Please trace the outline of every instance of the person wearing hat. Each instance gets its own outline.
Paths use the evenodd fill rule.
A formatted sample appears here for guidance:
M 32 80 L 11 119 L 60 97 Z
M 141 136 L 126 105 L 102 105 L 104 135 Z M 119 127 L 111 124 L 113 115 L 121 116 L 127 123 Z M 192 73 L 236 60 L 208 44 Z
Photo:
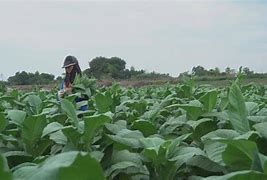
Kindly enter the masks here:
M 78 61 L 76 57 L 70 55 L 66 57 L 64 61 L 62 69 L 63 68 L 65 68 L 65 77 L 60 86 L 60 91 L 58 92 L 58 96 L 59 98 L 63 98 L 65 94 L 71 94 L 72 92 L 72 85 L 76 76 L 76 75 L 80 75 L 82 74 Z M 86 100 L 87 99 L 81 98 L 77 98 L 75 99 L 76 103 Z M 78 109 L 83 111 L 88 109 L 88 107 L 87 106 L 83 106 Z
M 78 61 L 76 57 L 70 55 L 65 58 L 64 63 L 62 68 L 65 68 L 65 76 L 64 80 L 61 84 L 60 86 L 59 97 L 61 97 L 62 98 L 66 93 L 69 94 L 72 92 L 72 83 L 73 83 L 75 78 L 77 74 L 81 75 L 81 70 Z

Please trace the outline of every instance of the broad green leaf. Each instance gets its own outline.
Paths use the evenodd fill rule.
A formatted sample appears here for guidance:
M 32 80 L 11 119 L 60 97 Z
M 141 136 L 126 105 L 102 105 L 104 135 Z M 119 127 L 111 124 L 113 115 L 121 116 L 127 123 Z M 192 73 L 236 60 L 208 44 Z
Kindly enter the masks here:
M 140 114 L 144 114 L 146 112 L 147 108 L 147 102 L 144 100 L 137 101 L 135 100 L 131 100 L 128 102 L 132 102 L 127 104 L 127 105 L 130 109 L 135 110 Z
M 227 146 L 226 144 L 220 142 L 212 141 L 206 141 L 204 145 L 204 150 L 206 153 L 208 158 L 213 161 L 217 163 L 222 166 L 225 166 L 225 163 L 223 161 L 222 154 L 225 150 Z
M 176 86 L 176 89 L 175 87 L 176 92 L 179 97 L 183 97 L 188 98 L 192 96 L 194 86 L 195 85 L 191 84 L 186 85 L 188 84 L 184 84 L 182 85 Z
M 210 112 L 215 108 L 217 101 L 218 91 L 216 90 L 213 90 L 209 91 L 206 93 L 199 99 L 202 104 L 203 104 L 204 108 L 204 109 L 206 112 Z
M 99 115 L 89 116 L 83 118 L 85 124 L 84 129 L 84 141 L 86 146 L 89 147 L 91 144 L 97 130 L 106 123 L 108 123 L 112 121 L 112 120 L 109 116 L 102 114 Z
M 4 95 L 5 96 L 1 96 L 0 99 L 2 101 L 6 101 L 10 102 L 16 98 L 12 96 L 8 96 Z
M 79 93 L 74 93 L 69 95 L 65 97 L 64 98 L 64 99 L 69 101 L 70 102 L 74 102 L 76 98 L 81 97 L 81 94 Z
M 262 122 L 264 123 L 259 123 L 254 125 L 253 127 L 258 133 L 259 131 L 259 133 L 263 138 L 267 139 L 267 122 Z
M 121 144 L 128 146 L 132 148 L 139 148 L 143 146 L 140 143 L 139 139 L 144 138 L 143 134 L 139 131 L 135 130 L 136 131 L 132 131 L 127 129 L 123 129 L 120 131 L 115 135 L 108 135 L 109 138 L 114 141 Z
M 246 107 L 248 114 L 248 116 L 251 116 L 256 114 L 259 110 L 259 105 L 257 103 L 253 102 L 245 102 Z
M 45 127 L 43 131 L 42 136 L 43 137 L 50 134 L 60 130 L 63 128 L 63 125 L 62 125 L 57 122 L 54 122 L 50 123 Z
M 2 154 L 7 158 L 5 159 L 7 159 L 10 166 L 11 167 L 17 166 L 21 164 L 22 163 L 28 162 L 32 162 L 33 160 L 33 156 L 28 153 L 24 151 L 8 151 Z
M 42 180 L 59 180 L 59 170 L 64 167 L 69 167 L 75 160 L 79 152 L 73 151 L 72 152 L 68 152 L 59 154 L 54 156 L 51 156 L 41 164 L 34 166 L 28 166 L 17 169 L 14 173 L 14 179 L 25 180 L 37 180 L 35 179 Z
M 49 116 L 49 122 L 57 122 L 61 124 L 64 124 L 68 118 L 67 115 L 60 113 L 56 113 L 58 114 L 55 114 L 51 116 Z
M 76 114 L 76 110 L 73 104 L 69 101 L 65 99 L 62 99 L 61 102 L 61 107 L 62 109 L 67 115 L 71 120 L 73 124 L 76 128 L 79 128 L 79 120 Z
M 19 110 L 9 110 L 8 113 L 7 118 L 11 120 L 11 122 L 19 126 L 22 126 L 22 124 L 24 120 L 26 117 L 26 112 Z
M 105 174 L 112 179 L 113 179 L 120 173 L 129 174 L 129 175 L 133 174 L 133 175 L 138 173 L 139 174 L 141 170 L 140 169 L 140 165 L 137 164 L 133 162 L 127 161 L 122 161 L 124 162 L 119 162 L 113 165 L 107 170 Z
M 4 131 L 8 123 L 3 113 L 0 113 L 0 132 Z
M 249 121 L 251 121 L 255 123 L 260 123 L 267 122 L 267 116 L 260 116 L 256 115 L 258 116 L 249 116 L 247 117 Z
M 8 142 L 17 143 L 18 141 L 18 139 L 11 135 L 8 135 L 0 134 L 0 139 Z M 14 132 L 17 133 L 17 129 L 15 129 Z
M 33 164 L 31 165 L 20 167 L 18 169 L 17 168 L 13 174 L 14 179 L 17 180 L 17 179 L 20 180 L 34 180 L 34 178 L 31 178 L 35 175 L 34 174 L 38 173 L 38 170 L 36 165 Z M 38 179 L 39 178 L 41 180 L 45 180 L 44 178 L 39 175 Z
M 196 155 L 205 155 L 205 154 L 201 149 L 193 147 L 179 147 L 171 159 L 168 160 L 173 161 L 181 160 L 182 162 L 183 163 L 190 158 Z
M 150 109 L 143 114 L 144 115 L 140 117 L 143 119 L 146 119 L 152 122 L 154 122 L 154 121 L 158 115 L 159 115 L 161 110 L 162 110 L 161 105 L 161 103 L 160 105 L 157 101 Z
M 210 140 L 213 139 L 233 139 L 239 136 L 240 135 L 237 131 L 229 129 L 218 129 L 216 130 L 211 132 L 201 137 L 201 140 L 204 141 Z
M 179 107 L 185 110 L 187 114 L 187 118 L 191 120 L 196 120 L 204 113 L 203 109 L 203 105 L 197 100 L 196 100 L 189 102 L 189 104 L 181 104 Z
M 150 107 L 149 110 L 144 113 L 141 117 L 141 119 L 151 120 L 149 121 L 154 122 L 155 120 L 161 112 L 164 109 L 171 104 L 173 97 L 172 99 L 172 95 L 170 95 L 166 97 L 159 103 L 157 102 L 153 103 L 153 106 Z
M 262 159 L 266 158 L 265 159 L 263 163 L 264 173 L 267 174 L 267 157 L 265 156 L 264 158 L 260 158 Z
M 183 126 L 187 120 L 186 115 L 182 115 L 180 116 L 176 118 L 177 117 L 172 117 L 166 120 L 166 121 L 159 129 L 160 134 L 164 136 L 171 134 L 173 134 L 177 133 L 177 128 L 179 128 Z
M 215 111 L 211 112 L 205 113 L 201 116 L 208 118 L 212 118 L 216 117 L 219 121 L 229 121 L 229 117 L 227 112 L 226 111 L 218 112 Z
M 70 180 L 77 179 L 77 177 L 82 180 L 105 180 L 104 174 L 102 168 L 99 163 L 88 154 L 85 155 L 79 154 L 76 157 L 76 158 L 72 164 L 67 167 L 61 167 L 59 170 L 59 175 L 58 173 L 59 179 L 60 180 Z
M 77 130 L 78 129 L 72 126 L 65 126 L 62 130 L 63 134 L 67 137 L 69 143 L 71 143 L 74 147 L 78 148 L 78 143 L 79 145 L 82 135 L 82 133 L 81 133 Z
M 158 137 L 153 137 L 149 138 L 144 138 L 140 139 L 140 141 L 142 145 L 143 148 L 145 149 L 154 150 L 157 154 L 158 152 L 160 147 L 165 141 L 165 140 Z
M 176 162 L 175 163 L 175 171 L 174 169 L 175 173 L 182 165 L 187 163 L 188 161 L 188 160 L 197 155 L 204 155 L 205 157 L 205 154 L 201 149 L 193 147 L 179 147 L 175 152 L 173 155 L 173 157 L 168 159 L 168 161 Z
M 31 155 L 24 151 L 9 151 L 3 154 L 5 155 L 3 156 L 7 157 L 7 158 L 16 156 L 17 157 L 19 156 L 23 157 L 21 156 L 26 157 L 31 157 Z
M 105 126 L 111 133 L 115 134 L 119 133 L 122 129 L 127 129 L 127 122 L 124 120 L 120 120 L 114 123 L 109 123 L 105 124 Z
M 167 152 L 168 154 L 168 149 L 171 143 L 171 141 L 164 141 L 158 148 L 156 143 L 154 146 L 156 147 L 145 148 L 143 152 L 144 156 L 150 161 L 151 161 L 153 165 L 157 170 L 160 165 L 166 165 L 166 162 L 168 165 Z M 168 164 L 173 164 L 172 162 Z M 159 142 L 154 142 L 157 143 L 161 143 Z
M 68 140 L 66 136 L 65 136 L 61 130 L 60 130 L 58 131 L 57 131 L 49 135 L 49 139 L 50 139 L 56 143 L 56 144 L 60 144 L 64 145 L 67 144 L 67 140 Z M 69 133 L 64 132 L 67 134 Z
M 241 133 L 245 133 L 249 131 L 250 131 L 249 123 L 247 118 L 248 114 L 244 99 L 244 98 L 241 91 L 239 87 L 236 83 L 233 83 L 231 87 L 230 88 L 228 96 L 229 102 L 229 104 L 228 109 L 229 109 L 228 113 L 230 121 L 233 126 L 234 129 Z
M 211 161 L 208 157 L 202 155 L 198 155 L 193 157 L 187 161 L 187 165 L 192 166 L 198 167 L 207 171 L 212 172 L 225 172 L 225 173 L 227 172 L 225 168 L 224 167 L 220 165 L 215 162 Z
M 145 135 L 143 136 L 147 137 L 149 136 L 157 133 L 156 127 L 149 121 L 143 120 L 138 120 L 134 121 L 134 122 L 132 126 L 135 129 L 140 131 Z
M 247 170 L 245 171 L 239 171 L 230 173 L 223 176 L 211 176 L 207 178 L 201 179 L 204 180 L 265 180 L 267 179 L 267 175 L 256 171 L 251 171 Z
M 253 160 L 255 156 L 255 153 L 258 154 L 258 151 L 256 143 L 251 141 L 245 140 L 220 140 L 220 142 L 227 144 L 227 148 L 225 150 L 222 154 L 223 160 L 227 165 L 239 170 L 246 170 L 251 168 Z
M 256 115 L 259 116 L 267 116 L 267 108 L 263 107 L 265 108 L 262 108 L 262 109 L 258 111 Z
M 196 140 L 200 140 L 200 138 L 204 135 L 217 129 L 217 126 L 216 121 L 212 120 L 213 119 L 204 118 L 199 120 L 193 121 L 188 121 L 187 124 L 189 124 L 193 129 L 193 138 Z
M 89 153 L 91 157 L 95 159 L 99 162 L 102 160 L 105 154 L 103 152 L 97 151 L 93 151 Z
M 35 152 L 36 156 L 39 156 L 44 154 L 48 147 L 50 147 L 51 144 L 52 146 L 53 141 L 49 140 L 51 139 L 41 138 L 38 142 L 37 146 L 35 148 Z
M 253 155 L 255 156 L 253 156 L 253 160 L 251 166 L 251 168 L 249 169 L 260 172 L 264 172 L 265 166 L 265 162 L 267 159 L 267 157 L 266 156 L 255 151 Z
M 106 94 L 100 93 L 99 93 L 95 96 L 95 100 L 96 106 L 99 112 L 102 113 L 108 112 L 110 109 L 111 104 L 112 106 L 113 101 L 110 93 L 104 93 Z
M 26 108 L 28 108 L 31 113 L 31 115 L 36 115 L 41 113 L 42 111 L 42 106 L 43 106 L 41 98 L 35 95 L 29 95 L 25 100 L 26 104 Z
M 221 111 L 224 111 L 227 107 L 229 103 L 228 97 L 226 96 L 222 96 L 218 99 L 220 100 L 219 105 L 218 105 Z
M 115 164 L 119 162 L 128 161 L 133 162 L 137 164 L 142 164 L 142 159 L 140 155 L 141 154 L 136 153 L 133 153 L 127 150 L 115 151 L 114 149 L 112 156 L 111 163 L 114 164 Z
M 256 131 L 249 131 L 249 132 L 242 134 L 234 138 L 235 139 L 239 140 L 237 139 L 243 139 L 252 141 L 256 142 L 256 141 L 260 136 L 260 134 Z
M 186 134 L 180 136 L 175 139 L 172 140 L 167 150 L 167 154 L 168 158 L 170 158 L 174 156 L 175 152 L 178 148 L 178 147 L 181 143 L 183 141 L 190 137 L 192 134 L 190 133 Z
M 40 138 L 41 138 L 43 130 L 47 124 L 46 119 L 44 115 L 38 115 L 36 116 L 31 116 L 25 119 L 25 120 L 22 125 L 22 134 L 21 134 L 23 141 L 24 142 L 26 146 L 26 150 L 32 154 L 35 153 L 34 147 L 39 139 Z
M 106 170 L 105 174 L 112 179 L 120 173 L 129 174 L 127 175 L 131 176 L 137 173 L 140 174 L 148 174 L 147 170 L 145 168 L 142 163 L 141 156 L 137 153 L 132 153 L 127 150 L 124 150 L 120 151 L 114 151 L 112 157 L 111 162 L 111 166 Z
M 6 180 L 12 180 L 12 174 L 10 170 L 9 171 L 7 161 L 2 155 L 1 153 L 0 156 L 0 175 L 1 179 Z

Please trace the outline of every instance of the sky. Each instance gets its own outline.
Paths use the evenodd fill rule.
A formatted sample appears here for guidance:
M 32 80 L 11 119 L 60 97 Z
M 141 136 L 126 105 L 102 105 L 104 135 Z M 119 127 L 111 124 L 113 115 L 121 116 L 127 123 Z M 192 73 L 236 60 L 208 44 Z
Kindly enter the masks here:
M 61 67 L 66 56 L 73 55 L 77 57 L 83 71 L 89 67 L 88 62 L 97 56 L 112 57 L 119 57 L 126 61 L 128 69 L 132 66 L 138 69 L 143 69 L 150 72 L 168 73 L 176 78 L 181 72 L 191 71 L 192 67 L 200 65 L 207 69 L 219 67 L 223 72 L 227 66 L 236 69 L 240 66 L 246 66 L 257 72 L 267 72 L 267 1 L 249 0 L 232 1 L 228 0 L 194 0 L 172 1 L 126 1 L 56 1 L 21 1 L 0 1 L 0 52 L 1 58 L 0 73 L 5 79 L 20 71 L 33 72 L 39 71 L 56 75 L 60 75 L 65 71 Z

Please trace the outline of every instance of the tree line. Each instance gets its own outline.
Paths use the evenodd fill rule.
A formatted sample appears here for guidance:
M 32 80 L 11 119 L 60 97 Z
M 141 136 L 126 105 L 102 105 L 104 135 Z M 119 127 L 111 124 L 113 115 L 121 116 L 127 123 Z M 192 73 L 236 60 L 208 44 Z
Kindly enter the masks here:
M 159 79 L 168 79 L 173 78 L 168 74 L 163 74 L 155 72 L 147 72 L 142 69 L 137 71 L 133 66 L 127 69 L 125 60 L 118 57 L 113 57 L 109 58 L 103 57 L 97 57 L 89 61 L 89 67 L 82 72 L 87 75 L 94 78 L 107 80 L 108 79 L 121 80 L 146 79 L 150 80 Z M 6 83 L 10 85 L 39 85 L 55 83 L 61 81 L 62 81 L 62 76 L 55 77 L 54 75 L 46 73 L 41 73 L 37 72 L 33 73 L 22 71 L 23 72 L 18 72 L 13 76 L 9 77 Z M 180 74 L 179 77 L 184 75 L 191 76 L 195 76 L 199 79 L 214 79 L 216 80 L 229 79 L 233 78 L 236 74 L 236 70 L 229 67 L 226 67 L 224 71 L 221 71 L 218 67 L 211 69 L 206 69 L 202 66 L 199 65 L 192 68 L 191 72 L 188 71 Z M 247 67 L 242 69 L 248 78 L 267 78 L 267 73 L 256 73 Z
M 233 69 L 229 67 L 226 67 L 224 71 L 222 71 L 217 67 L 209 69 L 206 69 L 202 66 L 198 65 L 199 66 L 194 66 L 191 71 L 191 72 L 188 71 L 180 74 L 180 76 L 195 76 L 199 78 L 208 77 L 213 78 L 217 79 L 215 78 L 225 77 L 226 79 L 228 78 L 235 77 L 237 70 Z M 257 73 L 249 69 L 248 67 L 245 67 L 241 69 L 246 75 L 249 78 L 262 78 L 267 77 L 267 73 Z
M 170 78 L 169 74 L 163 74 L 154 72 L 147 72 L 144 70 L 135 70 L 134 66 L 129 69 L 126 68 L 126 62 L 122 59 L 118 57 L 113 57 L 109 58 L 103 57 L 96 57 L 89 62 L 89 67 L 82 72 L 90 77 L 93 77 L 97 79 L 117 79 L 115 80 L 122 79 L 151 79 Z M 13 85 L 38 85 L 49 84 L 61 81 L 62 80 L 62 76 L 55 77 L 54 75 L 46 73 L 41 73 L 37 72 L 33 73 L 22 71 L 23 72 L 18 72 L 13 76 L 9 77 L 6 84 Z
M 98 79 L 142 79 L 146 78 L 151 79 L 166 78 L 170 78 L 169 74 L 163 74 L 154 72 L 147 72 L 144 70 L 136 70 L 133 66 L 129 69 L 126 68 L 126 63 L 123 59 L 116 57 L 107 58 L 105 57 L 96 57 L 89 62 L 89 68 L 85 70 L 85 73 L 90 76 L 94 77 Z
M 38 71 L 34 73 L 33 73 L 22 71 L 23 72 L 18 72 L 13 76 L 9 77 L 7 83 L 11 85 L 34 85 L 32 84 L 38 85 L 45 84 L 49 84 L 53 82 L 54 82 L 55 76 L 51 74 L 45 73 L 39 73 Z

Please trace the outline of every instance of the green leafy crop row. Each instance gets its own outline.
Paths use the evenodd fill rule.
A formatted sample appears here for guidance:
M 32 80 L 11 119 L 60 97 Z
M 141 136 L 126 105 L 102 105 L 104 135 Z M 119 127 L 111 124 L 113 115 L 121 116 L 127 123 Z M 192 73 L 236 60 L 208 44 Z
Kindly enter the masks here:
M 241 85 L 242 76 L 230 83 L 228 88 L 214 88 L 210 86 L 196 86 L 192 79 L 186 79 L 183 83 L 175 85 L 165 85 L 161 87 L 124 88 L 115 83 L 110 87 L 96 88 L 94 82 L 83 78 L 76 80 L 75 93 L 60 100 L 56 97 L 57 93 L 40 90 L 35 90 L 29 93 L 22 93 L 15 90 L 1 93 L 0 100 L 0 179 L 9 180 L 76 180 L 128 179 L 135 180 L 173 180 L 179 179 L 204 180 L 240 180 L 267 179 L 267 101 L 266 88 L 255 84 Z M 84 111 L 77 110 L 79 105 L 74 103 L 75 98 L 84 95 L 89 96 L 88 105 L 90 110 Z

